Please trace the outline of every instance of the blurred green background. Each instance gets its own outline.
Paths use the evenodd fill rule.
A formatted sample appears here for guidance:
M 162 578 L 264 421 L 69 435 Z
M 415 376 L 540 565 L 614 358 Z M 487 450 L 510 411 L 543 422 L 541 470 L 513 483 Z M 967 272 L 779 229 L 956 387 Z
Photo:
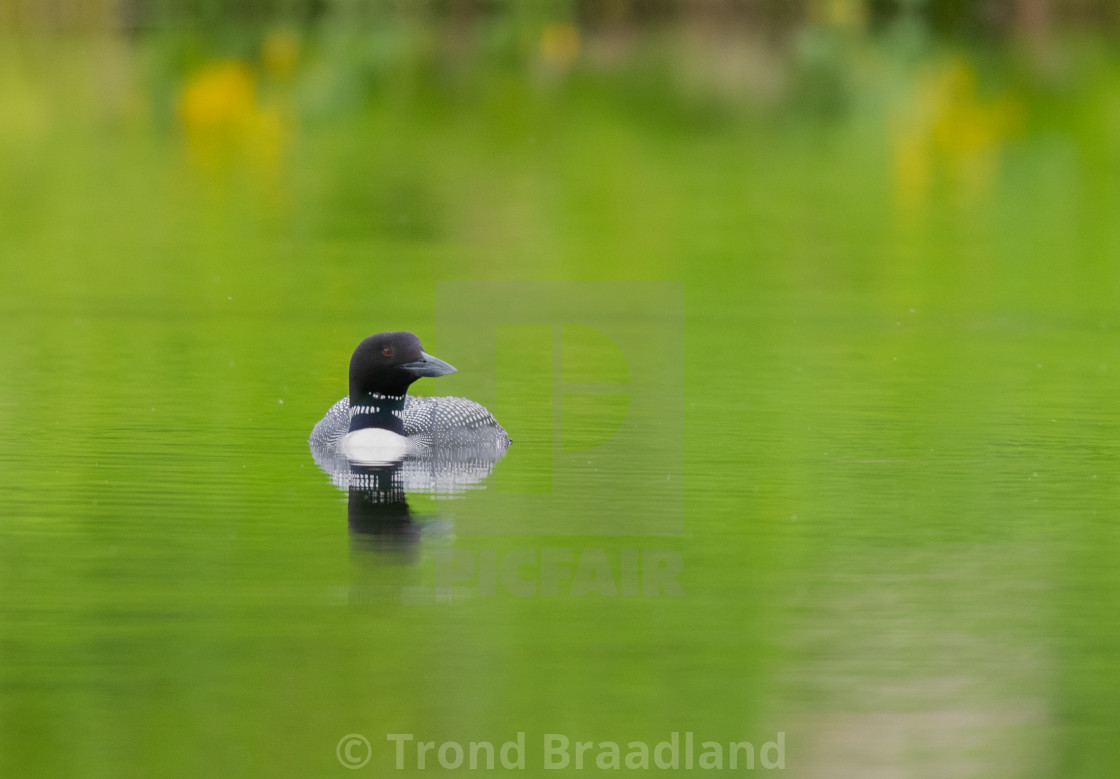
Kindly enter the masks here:
M 395 774 L 387 732 L 460 742 L 529 736 L 528 775 L 538 774 L 540 734 L 651 744 L 690 729 L 699 740 L 765 742 L 785 732 L 787 774 L 809 777 L 1111 777 L 1119 774 L 1118 498 L 1117 327 L 1120 323 L 1120 7 L 1104 0 L 778 0 L 503 2 L 0 0 L 0 741 L 2 776 L 350 776 L 334 754 L 342 735 L 361 732 L 374 745 L 368 775 Z M 436 282 L 493 280 L 682 281 L 685 298 L 683 365 L 684 468 L 682 537 L 585 537 L 517 515 L 447 531 L 455 502 L 409 497 L 424 532 L 409 562 L 371 552 L 347 534 L 344 499 L 310 461 L 305 436 L 344 389 L 352 346 L 377 330 L 414 329 L 432 353 L 460 365 L 432 339 Z M 432 597 L 435 554 L 526 546 L 592 549 L 667 548 L 681 555 L 683 597 Z M 495 411 L 517 443 L 497 469 L 503 489 L 540 492 L 553 423 L 523 406 L 549 368 L 536 364 L 499 387 Z M 619 407 L 605 401 L 571 421 L 573 441 L 618 426 Z M 416 385 L 421 394 L 455 394 L 459 376 Z M 588 353 L 581 374 L 610 373 L 609 360 Z M 486 534 L 524 522 L 531 539 Z

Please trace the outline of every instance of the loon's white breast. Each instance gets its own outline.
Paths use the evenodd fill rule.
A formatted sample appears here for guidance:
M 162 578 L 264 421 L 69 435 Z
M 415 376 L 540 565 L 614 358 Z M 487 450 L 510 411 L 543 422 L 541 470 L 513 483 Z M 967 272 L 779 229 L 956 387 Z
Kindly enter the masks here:
M 392 464 L 404 458 L 412 449 L 407 438 L 389 430 L 371 427 L 348 432 L 343 438 L 341 444 L 341 453 L 351 462 L 370 465 Z

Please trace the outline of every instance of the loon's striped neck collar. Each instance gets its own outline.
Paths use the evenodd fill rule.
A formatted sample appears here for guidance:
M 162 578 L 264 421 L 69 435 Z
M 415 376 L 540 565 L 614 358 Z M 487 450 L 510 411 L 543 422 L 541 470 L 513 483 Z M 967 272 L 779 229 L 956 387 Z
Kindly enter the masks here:
M 406 395 L 391 395 L 368 392 L 363 394 L 357 403 L 352 402 L 349 411 L 349 431 L 367 428 L 383 428 L 404 436 L 403 411 Z

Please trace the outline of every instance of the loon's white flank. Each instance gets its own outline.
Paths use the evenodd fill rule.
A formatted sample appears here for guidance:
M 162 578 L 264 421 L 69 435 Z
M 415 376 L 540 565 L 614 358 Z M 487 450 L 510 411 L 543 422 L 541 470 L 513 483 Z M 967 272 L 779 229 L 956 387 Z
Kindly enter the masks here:
M 406 438 L 394 432 L 381 428 L 363 428 L 347 433 L 343 438 L 341 444 L 341 452 L 351 462 L 367 465 L 386 465 L 400 461 L 413 450 Z

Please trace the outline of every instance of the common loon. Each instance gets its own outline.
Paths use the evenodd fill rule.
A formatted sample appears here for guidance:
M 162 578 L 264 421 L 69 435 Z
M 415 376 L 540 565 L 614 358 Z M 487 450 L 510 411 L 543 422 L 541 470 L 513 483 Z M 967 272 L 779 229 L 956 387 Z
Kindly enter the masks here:
M 352 356 L 349 369 L 349 395 L 339 400 L 314 427 L 309 442 L 317 460 L 345 459 L 353 463 L 391 463 L 412 455 L 437 455 L 450 453 L 460 460 L 499 458 L 510 444 L 509 436 L 487 409 L 474 401 L 456 397 L 425 398 L 407 395 L 408 388 L 417 378 L 441 376 L 457 372 L 453 366 L 424 352 L 417 336 L 410 332 L 387 332 L 368 337 L 359 344 Z

